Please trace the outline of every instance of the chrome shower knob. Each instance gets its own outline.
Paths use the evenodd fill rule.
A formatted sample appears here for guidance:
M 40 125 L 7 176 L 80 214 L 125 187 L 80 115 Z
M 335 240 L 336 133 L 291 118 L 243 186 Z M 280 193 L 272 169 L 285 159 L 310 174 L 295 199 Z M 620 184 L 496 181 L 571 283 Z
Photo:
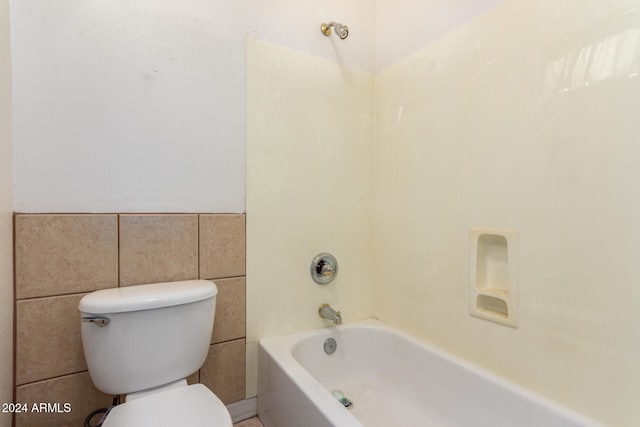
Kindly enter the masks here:
M 336 258 L 332 255 L 328 253 L 322 253 L 313 258 L 310 268 L 311 277 L 318 284 L 324 285 L 332 281 L 336 276 L 338 269 L 338 264 Z

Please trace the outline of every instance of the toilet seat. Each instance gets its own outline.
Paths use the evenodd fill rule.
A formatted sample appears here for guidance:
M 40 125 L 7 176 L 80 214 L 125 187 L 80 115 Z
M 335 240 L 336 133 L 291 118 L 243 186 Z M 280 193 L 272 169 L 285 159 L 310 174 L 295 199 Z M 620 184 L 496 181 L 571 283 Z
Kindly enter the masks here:
M 173 388 L 163 391 L 116 406 L 110 411 L 102 427 L 173 427 L 177 426 L 192 427 L 232 427 L 232 422 L 229 412 L 217 396 L 202 384 L 196 384 L 188 386 Z

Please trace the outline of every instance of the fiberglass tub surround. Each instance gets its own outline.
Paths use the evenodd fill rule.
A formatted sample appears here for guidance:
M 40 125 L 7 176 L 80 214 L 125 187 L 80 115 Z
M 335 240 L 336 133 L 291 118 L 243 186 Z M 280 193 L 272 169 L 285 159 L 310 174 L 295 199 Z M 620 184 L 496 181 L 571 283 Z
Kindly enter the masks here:
M 247 191 L 249 239 L 248 274 L 261 280 L 249 284 L 247 335 L 250 361 L 256 359 L 258 340 L 319 327 L 312 307 L 327 301 L 346 314 L 345 322 L 375 316 L 430 343 L 608 425 L 636 427 L 640 418 L 640 387 L 638 313 L 640 309 L 640 262 L 639 198 L 637 194 L 640 122 L 637 109 L 640 96 L 640 0 L 594 1 L 516 0 L 503 2 L 469 22 L 428 42 L 417 42 L 411 27 L 429 30 L 423 20 L 433 16 L 433 2 L 378 1 L 376 50 L 384 60 L 395 55 L 371 76 L 266 43 L 248 42 L 248 76 Z M 308 257 L 328 247 L 339 257 L 342 270 L 333 290 L 303 286 L 301 269 Z M 348 58 L 346 47 L 360 36 L 362 29 L 350 16 L 323 14 L 319 19 L 337 19 L 350 25 L 349 38 L 326 37 L 341 57 Z M 476 256 L 470 253 L 469 229 L 478 227 L 517 230 L 519 258 L 511 257 L 512 241 L 492 232 L 476 241 Z M 518 324 L 505 326 L 486 321 L 500 319 Z M 268 255 L 278 248 L 278 266 Z M 319 182 L 332 192 L 317 191 Z M 308 31 L 324 38 L 314 26 Z M 409 43 L 413 53 L 402 50 Z
M 599 426 L 596 422 L 583 417 L 444 352 L 419 341 L 376 320 L 366 320 L 354 324 L 261 340 L 259 350 L 259 416 L 266 427 L 398 427 L 423 425 L 427 426 L 505 426 L 559 426 L 570 427 Z M 331 393 L 335 390 L 341 391 L 354 405 L 351 410 L 346 409 Z M 336 351 L 329 355 L 323 349 L 325 341 L 330 338 L 336 341 Z

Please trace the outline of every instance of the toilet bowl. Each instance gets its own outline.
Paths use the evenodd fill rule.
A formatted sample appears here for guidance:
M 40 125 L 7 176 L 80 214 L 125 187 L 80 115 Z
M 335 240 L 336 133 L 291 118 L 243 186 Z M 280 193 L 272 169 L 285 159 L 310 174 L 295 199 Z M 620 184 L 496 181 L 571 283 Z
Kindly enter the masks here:
M 117 406 L 110 411 L 101 427 L 156 427 L 160 426 L 216 427 L 232 427 L 232 422 L 229 414 L 223 403 L 207 388 L 201 384 L 187 386 L 185 381 L 183 385 L 174 389 L 158 392 L 141 399 L 132 400 Z
M 107 394 L 126 395 L 125 402 L 110 409 L 101 427 L 232 427 L 230 413 L 217 396 L 202 384 L 187 385 L 186 378 L 202 366 L 208 354 L 214 321 L 217 287 L 212 281 L 192 280 L 123 287 L 97 291 L 82 297 L 78 307 L 81 314 L 81 332 L 84 352 L 91 378 L 97 388 Z

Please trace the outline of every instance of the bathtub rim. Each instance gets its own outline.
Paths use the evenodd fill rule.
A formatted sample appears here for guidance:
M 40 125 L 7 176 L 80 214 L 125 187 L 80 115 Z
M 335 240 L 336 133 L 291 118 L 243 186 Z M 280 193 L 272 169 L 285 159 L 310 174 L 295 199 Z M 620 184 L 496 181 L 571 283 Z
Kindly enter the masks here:
M 331 331 L 353 329 L 376 329 L 390 333 L 412 346 L 416 346 L 421 351 L 429 352 L 438 357 L 446 359 L 470 375 L 476 375 L 483 380 L 490 382 L 537 405 L 544 407 L 584 427 L 604 427 L 605 425 L 571 408 L 565 406 L 482 367 L 390 325 L 376 318 L 369 318 L 335 326 L 331 326 L 292 333 L 285 335 L 264 338 L 259 340 L 259 352 L 264 351 L 286 374 L 290 376 L 298 388 L 318 409 L 327 414 L 328 418 L 341 422 L 358 423 L 349 425 L 366 427 L 344 407 L 335 404 L 335 399 L 327 389 L 294 357 L 293 352 L 296 345 L 302 340 L 331 334 Z

